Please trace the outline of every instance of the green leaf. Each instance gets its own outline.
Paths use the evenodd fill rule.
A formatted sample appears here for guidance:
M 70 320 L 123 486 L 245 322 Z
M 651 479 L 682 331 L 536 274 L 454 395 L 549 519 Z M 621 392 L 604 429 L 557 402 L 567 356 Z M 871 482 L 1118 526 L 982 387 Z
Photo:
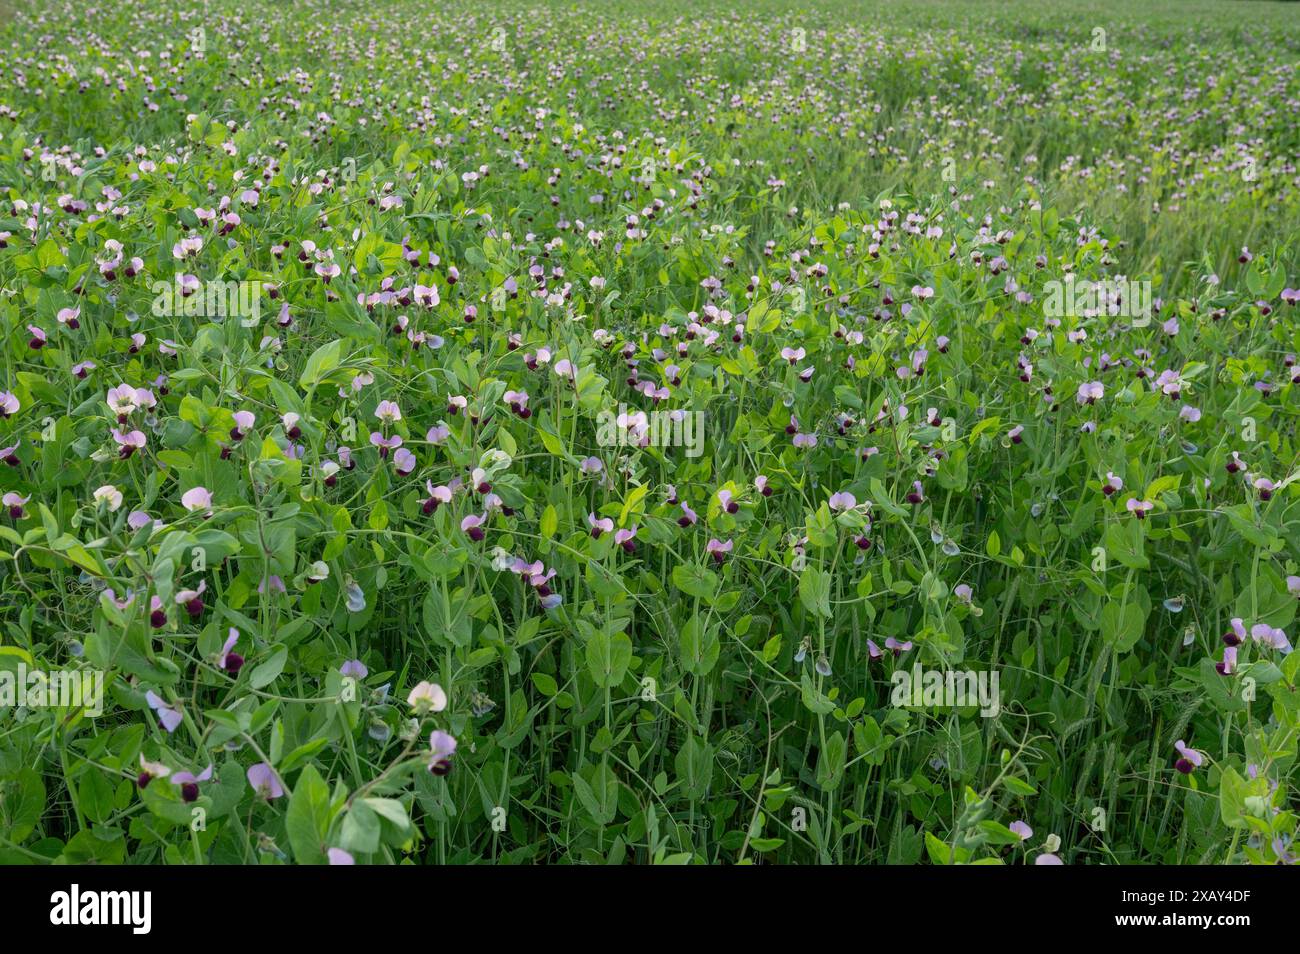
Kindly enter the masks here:
M 798 589 L 801 602 L 809 612 L 830 619 L 832 615 L 830 601 L 831 577 L 827 572 L 816 567 L 806 566 L 799 579 Z
M 326 862 L 325 842 L 330 820 L 330 798 L 328 785 L 321 777 L 314 765 L 308 765 L 302 771 L 293 790 L 285 817 L 285 827 L 295 860 L 298 864 L 322 864 Z
M 719 585 L 719 580 L 716 574 L 701 565 L 694 563 L 679 563 L 672 569 L 672 579 L 675 586 L 688 595 L 704 600 L 711 600 Z
M 986 542 L 986 553 L 991 557 L 997 557 L 1001 551 L 1001 542 L 1000 537 L 996 530 L 992 530 L 989 535 Z
M 720 654 L 720 642 L 715 628 L 704 625 L 699 616 L 694 616 L 681 629 L 679 637 L 681 662 L 682 667 L 686 672 L 699 676 L 707 675 L 715 666 Z
M 603 688 L 613 687 L 621 682 L 633 655 L 633 650 L 630 638 L 624 633 L 615 633 L 611 635 L 603 630 L 598 630 L 589 638 L 586 649 L 586 660 L 588 669 L 597 685 Z
M 1120 652 L 1127 652 L 1131 650 L 1144 633 L 1146 617 L 1141 607 L 1131 600 L 1125 603 L 1113 599 L 1103 607 L 1100 617 L 1101 632 L 1106 643 Z
M 253 669 L 249 679 L 249 684 L 255 689 L 260 689 L 272 683 L 282 673 L 287 660 L 288 650 L 284 645 L 276 648 L 268 658 Z
M 342 338 L 336 338 L 316 350 L 308 359 L 299 378 L 299 386 L 303 388 L 315 387 L 327 375 L 339 365 L 341 352 L 346 339 Z
M 340 847 L 354 854 L 367 854 L 375 852 L 379 848 L 380 828 L 380 819 L 370 807 L 363 801 L 354 802 L 344 817 L 340 832 Z

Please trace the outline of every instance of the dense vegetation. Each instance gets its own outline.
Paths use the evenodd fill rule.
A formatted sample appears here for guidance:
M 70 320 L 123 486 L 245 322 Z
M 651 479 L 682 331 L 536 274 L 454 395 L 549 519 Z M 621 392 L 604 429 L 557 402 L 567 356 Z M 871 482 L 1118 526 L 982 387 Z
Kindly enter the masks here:
M 0 676 L 0 761 L 0 862 L 230 863 L 1288 863 L 1294 860 L 1299 657 L 1289 651 L 1300 588 L 1299 392 L 1300 9 L 1263 3 L 982 3 L 510 4 L 189 2 L 105 5 L 39 1 L 0 12 L 0 318 L 6 335 L 0 393 Z M 33 696 L 31 673 L 102 676 L 101 705 Z M 994 686 L 996 702 L 897 690 L 931 671 Z

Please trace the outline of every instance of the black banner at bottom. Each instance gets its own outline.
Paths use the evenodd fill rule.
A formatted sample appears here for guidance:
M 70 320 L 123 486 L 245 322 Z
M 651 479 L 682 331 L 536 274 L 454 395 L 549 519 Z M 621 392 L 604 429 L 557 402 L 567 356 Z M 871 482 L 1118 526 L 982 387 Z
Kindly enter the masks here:
M 1290 921 L 1287 900 L 1296 887 L 1290 876 L 1271 868 L 1172 868 L 1168 867 L 948 868 L 769 869 L 759 872 L 694 869 L 660 877 L 629 868 L 598 872 L 586 866 L 553 866 L 546 872 L 525 868 L 462 867 L 452 871 L 405 867 L 369 868 L 71 867 L 0 868 L 0 909 L 10 930 L 174 940 L 237 909 L 263 942 L 338 939 L 339 924 L 365 911 L 364 919 L 387 938 L 424 936 L 429 926 L 417 912 L 454 908 L 458 922 L 483 912 L 494 926 L 535 924 L 579 905 L 583 923 L 608 917 L 612 927 L 626 927 L 629 918 L 704 919 L 742 933 L 749 919 L 736 916 L 736 898 L 765 898 L 787 918 L 804 909 L 835 918 L 837 911 L 902 925 L 913 915 L 920 930 L 1051 930 L 1054 937 L 1088 938 L 1103 934 L 1154 933 L 1178 936 L 1197 931 L 1216 937 L 1259 928 L 1281 930 Z M 705 891 L 714 891 L 720 917 L 710 919 Z M 836 901 L 850 894 L 861 899 L 846 911 Z M 647 911 L 643 889 L 658 892 Z M 693 898 L 689 913 L 678 905 L 683 898 Z

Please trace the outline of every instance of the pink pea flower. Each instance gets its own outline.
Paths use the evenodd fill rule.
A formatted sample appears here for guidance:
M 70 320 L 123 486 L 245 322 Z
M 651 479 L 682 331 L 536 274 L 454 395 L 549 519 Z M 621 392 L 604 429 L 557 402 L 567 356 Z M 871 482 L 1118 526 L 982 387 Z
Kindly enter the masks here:
M 1154 505 L 1152 502 L 1135 498 L 1129 498 L 1126 503 L 1126 508 L 1130 512 L 1138 519 L 1145 519 L 1146 515 L 1153 509 Z
M 401 447 L 403 440 L 399 435 L 394 435 L 390 437 L 386 437 L 379 432 L 372 432 L 369 439 L 371 444 L 377 448 L 381 459 L 387 459 L 391 450 Z
M 1282 629 L 1263 623 L 1257 623 L 1251 627 L 1250 635 L 1254 641 L 1286 653 L 1290 652 L 1292 647 L 1285 633 Z
M 113 439 L 119 447 L 119 459 L 127 459 L 137 450 L 146 446 L 146 437 L 144 433 L 138 430 L 133 430 L 125 432 L 119 429 L 113 429 L 111 433 Z
M 155 713 L 166 732 L 171 733 L 182 723 L 183 715 L 179 709 L 169 705 L 151 690 L 146 693 L 146 702 Z
M 152 627 L 156 629 L 162 628 L 166 624 L 167 620 L 163 602 L 159 596 L 156 595 L 151 598 L 150 609 L 150 622 Z
M 141 771 L 137 777 L 136 782 L 139 789 L 144 790 L 156 778 L 165 778 L 171 774 L 170 768 L 161 763 L 147 760 L 141 752 L 140 759 Z
M 443 730 L 434 730 L 430 737 L 430 757 L 429 768 L 430 772 L 437 776 L 446 776 L 451 770 L 451 760 L 457 748 L 457 742 L 455 738 Z
M 187 491 L 182 495 L 181 503 L 189 512 L 203 511 L 211 508 L 212 500 L 211 492 L 202 486 L 198 486 Z
M 191 617 L 196 619 L 202 614 L 204 607 L 202 596 L 206 589 L 206 581 L 200 581 L 198 588 L 193 590 L 183 590 L 177 593 L 174 598 L 177 605 L 183 606 Z
M 829 498 L 828 507 L 833 511 L 845 511 L 854 509 L 857 504 L 856 499 L 852 493 L 846 492 L 837 492 Z
M 237 676 L 244 663 L 243 656 L 233 651 L 240 635 L 239 631 L 233 627 L 228 630 L 228 637 L 223 646 L 218 658 L 218 666 L 232 676 Z
M 230 430 L 230 438 L 235 441 L 240 441 L 250 432 L 255 423 L 255 415 L 251 412 L 245 410 L 241 410 L 234 413 L 233 417 L 236 425 Z
M 1175 741 L 1175 747 L 1181 756 L 1175 761 L 1175 768 L 1181 773 L 1185 775 L 1191 774 L 1194 769 L 1201 766 L 1205 760 L 1202 753 L 1185 745 L 1184 740 Z
M 1075 399 L 1081 404 L 1091 404 L 1101 400 L 1101 396 L 1105 394 L 1105 388 L 1100 381 L 1087 381 L 1079 385 L 1079 393 L 1075 395 Z
M 473 540 L 477 542 L 482 541 L 485 537 L 485 532 L 481 528 L 484 521 L 484 517 L 478 515 L 470 514 L 463 518 L 460 525 L 462 530 Z
M 415 468 L 418 462 L 416 456 L 410 451 L 404 448 L 400 448 L 395 453 L 393 457 L 394 468 L 398 475 L 403 476 L 409 475 Z
M 285 795 L 285 789 L 273 768 L 267 762 L 259 762 L 249 767 L 246 774 L 251 788 L 259 795 L 270 801 Z
M 897 658 L 903 652 L 913 649 L 913 644 L 910 640 L 901 642 L 891 636 L 886 639 L 885 644 L 885 648 L 892 651 Z
M 426 480 L 426 488 L 430 496 L 424 500 L 422 506 L 423 513 L 427 515 L 432 514 L 440 504 L 450 503 L 453 494 L 449 487 L 442 485 L 436 487 L 432 485 L 431 481 Z
M 733 541 L 730 539 L 724 542 L 712 537 L 706 545 L 706 551 L 718 564 L 722 564 L 725 560 L 727 554 L 731 553 L 733 546 Z
M 197 776 L 189 772 L 181 772 L 172 774 L 169 781 L 180 787 L 182 800 L 187 803 L 191 803 L 199 797 L 199 783 L 205 782 L 211 779 L 213 772 L 213 768 L 210 764 L 204 771 Z

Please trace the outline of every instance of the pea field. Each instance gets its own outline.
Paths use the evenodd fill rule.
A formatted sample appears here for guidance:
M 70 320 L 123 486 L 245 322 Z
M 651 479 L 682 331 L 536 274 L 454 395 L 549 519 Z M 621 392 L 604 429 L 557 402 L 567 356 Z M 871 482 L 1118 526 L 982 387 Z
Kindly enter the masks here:
M 0 864 L 182 865 L 754 864 L 1275 865 L 1296 862 L 1300 657 L 1294 653 L 1300 590 L 1300 4 L 1221 0 L 612 2 L 4 0 L 0 29 Z

